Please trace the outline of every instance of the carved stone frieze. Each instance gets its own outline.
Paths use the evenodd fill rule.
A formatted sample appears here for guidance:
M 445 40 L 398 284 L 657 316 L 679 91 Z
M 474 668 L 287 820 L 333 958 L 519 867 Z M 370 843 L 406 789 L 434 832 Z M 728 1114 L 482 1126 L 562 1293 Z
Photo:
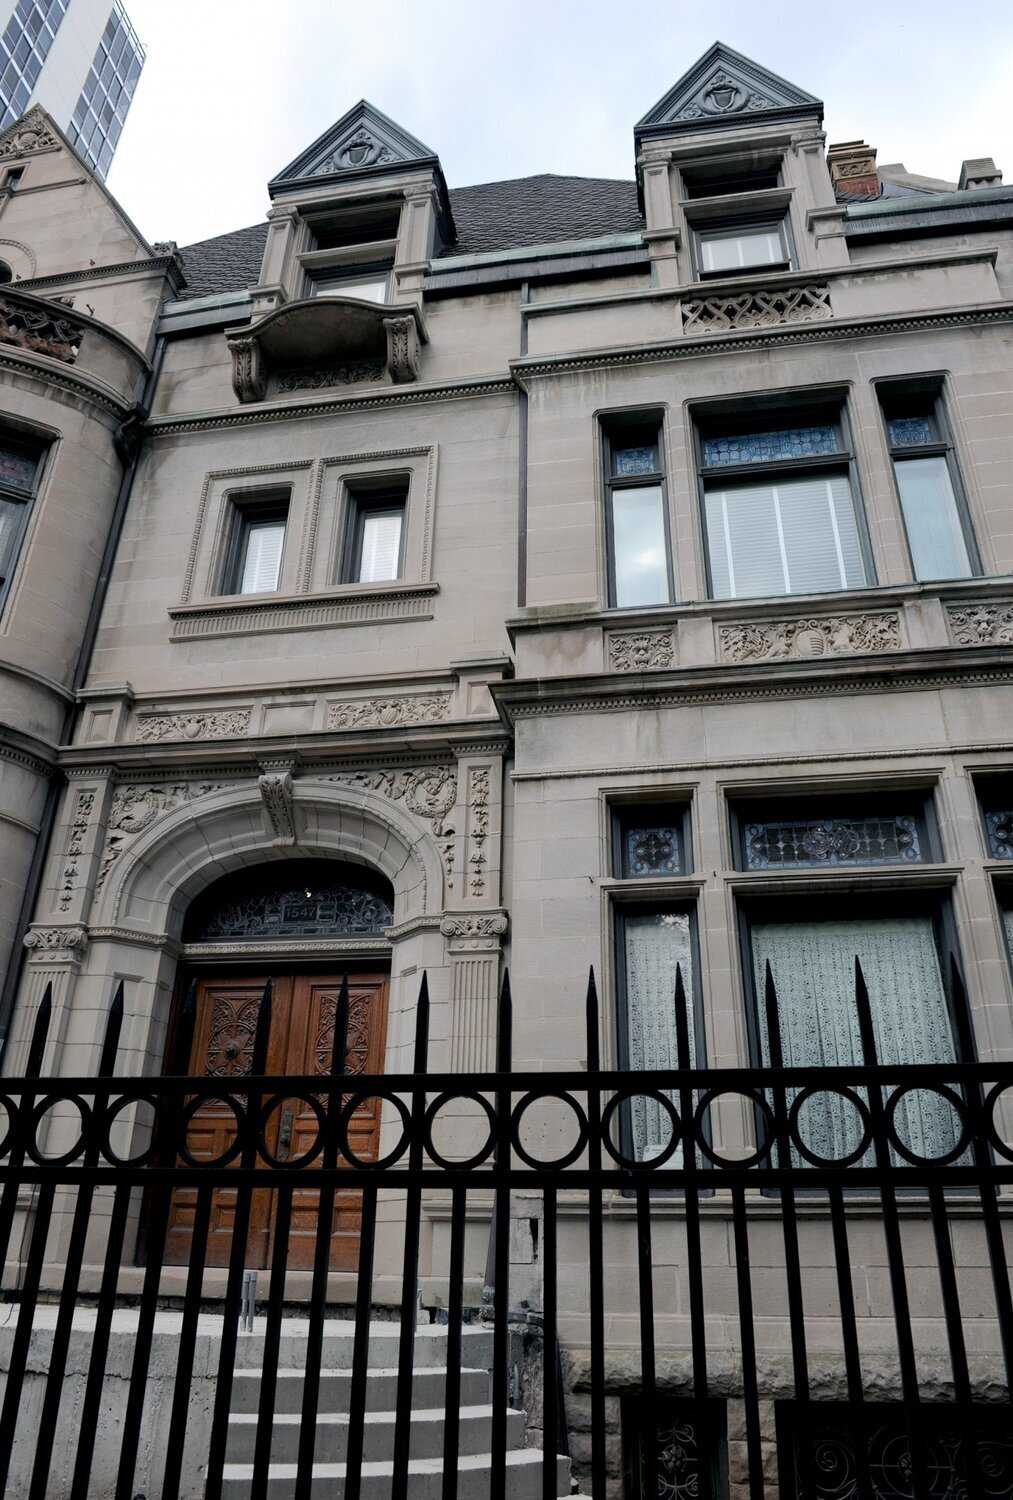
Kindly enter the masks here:
M 455 830 L 446 820 L 457 802 L 458 779 L 456 766 L 437 766 L 397 770 L 361 770 L 327 774 L 319 779 L 333 783 L 379 793 L 389 800 L 401 803 L 411 812 L 428 822 L 438 843 L 449 890 L 453 889 L 452 870 Z
M 63 955 L 70 958 L 81 959 L 88 944 L 88 934 L 84 927 L 76 926 L 32 927 L 24 938 L 24 946 L 35 954 L 56 956 Z
M 449 715 L 452 699 L 451 693 L 432 693 L 422 695 L 342 701 L 330 705 L 327 718 L 327 728 L 332 729 L 388 728 L 447 719 Z
M 30 305 L 5 296 L 0 296 L 0 342 L 41 354 L 65 363 L 72 363 L 76 360 L 83 335 L 83 328 L 73 320 L 57 315 L 54 310 Z
M 137 836 L 146 830 L 158 819 L 169 814 L 184 804 L 190 803 L 223 789 L 226 783 L 194 782 L 190 783 L 145 785 L 130 784 L 119 787 L 114 794 L 109 813 L 105 846 L 96 883 L 96 892 L 101 890 L 114 864 Z
M 305 389 L 321 389 L 339 385 L 382 381 L 385 373 L 385 365 L 379 361 L 352 361 L 325 367 L 308 369 L 295 369 L 283 371 L 277 376 L 277 390 L 282 393 Z
M 608 668 L 613 671 L 627 672 L 669 668 L 674 664 L 676 655 L 674 634 L 671 628 L 653 631 L 616 631 L 607 633 Z
M 415 381 L 418 376 L 419 335 L 416 320 L 410 313 L 402 316 L 384 317 L 383 322 L 387 339 L 387 365 L 393 382 L 397 384 Z
M 0 143 L 0 161 L 22 157 L 58 147 L 59 139 L 47 121 L 40 107 L 35 106 L 5 134 Z
M 897 612 L 886 611 L 877 613 L 817 616 L 791 619 L 744 621 L 721 626 L 719 632 L 720 654 L 723 659 L 738 662 L 793 659 L 825 656 L 869 654 L 899 650 L 902 646 L 900 618 Z
M 1013 600 L 1003 600 L 998 602 L 948 608 L 950 630 L 954 641 L 957 645 L 1013 645 Z
M 269 771 L 259 777 L 258 784 L 267 819 L 276 838 L 293 843 L 296 837 L 294 813 L 293 780 L 290 770 Z
M 743 293 L 685 299 L 682 304 L 683 330 L 686 334 L 700 334 L 739 329 L 772 327 L 785 323 L 820 320 L 832 317 L 829 288 L 825 283 L 751 290 Z
M 136 736 L 139 741 L 150 742 L 177 740 L 198 741 L 235 738 L 248 734 L 252 710 L 244 709 L 142 716 L 138 718 Z

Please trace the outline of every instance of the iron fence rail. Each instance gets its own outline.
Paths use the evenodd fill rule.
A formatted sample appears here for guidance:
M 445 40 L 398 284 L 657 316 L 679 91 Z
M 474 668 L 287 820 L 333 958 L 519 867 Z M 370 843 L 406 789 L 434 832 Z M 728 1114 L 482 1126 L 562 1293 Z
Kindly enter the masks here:
M 511 1340 L 510 1231 L 513 1193 L 541 1198 L 542 1500 L 559 1496 L 558 1452 L 566 1452 L 567 1414 L 554 1399 L 560 1356 L 560 1212 L 577 1194 L 586 1223 L 590 1444 L 585 1480 L 595 1500 L 604 1500 L 610 1484 L 605 1229 L 608 1195 L 623 1195 L 633 1220 L 641 1418 L 640 1495 L 666 1495 L 654 1433 L 665 1388 L 659 1377 L 656 1245 L 658 1204 L 677 1194 L 688 1296 L 690 1409 L 702 1413 L 713 1395 L 702 1235 L 711 1199 L 727 1202 L 731 1220 L 739 1393 L 744 1408 L 745 1456 L 741 1492 L 756 1500 L 766 1495 L 765 1444 L 750 1225 L 758 1192 L 777 1200 L 786 1294 L 794 1448 L 782 1494 L 820 1496 L 814 1385 L 799 1226 L 817 1196 L 829 1223 L 849 1418 L 853 1425 L 855 1500 L 883 1500 L 866 1441 L 871 1430 L 849 1222 L 856 1191 L 872 1197 L 884 1238 L 911 1497 L 946 1496 L 931 1465 L 901 1222 L 915 1207 L 931 1228 L 954 1403 L 966 1426 L 958 1479 L 970 1500 L 1013 1494 L 1013 1482 L 984 1469 L 974 1428 L 977 1406 L 950 1219 L 955 1203 L 981 1223 L 1008 1399 L 1013 1388 L 1013 1308 L 1000 1208 L 1002 1190 L 1013 1185 L 1013 1149 L 1004 1136 L 1003 1113 L 1013 1095 L 1013 1063 L 880 1064 L 866 984 L 856 961 L 855 995 L 863 1062 L 826 1068 L 784 1066 L 773 978 L 767 969 L 765 999 L 770 1065 L 746 1070 L 693 1067 L 681 971 L 672 997 L 678 1068 L 633 1074 L 600 1067 L 599 1005 L 592 973 L 586 999 L 586 1071 L 512 1071 L 512 1001 L 505 981 L 499 1008 L 496 1069 L 486 1074 L 429 1073 L 429 994 L 421 981 L 412 1071 L 378 1076 L 346 1075 L 349 992 L 341 988 L 328 1074 L 278 1078 L 263 1075 L 271 1017 L 270 984 L 259 1008 L 250 1074 L 234 1078 L 115 1077 L 124 1000 L 122 984 L 113 997 L 96 1077 L 41 1077 L 51 1009 L 48 993 L 39 1010 L 24 1076 L 0 1080 L 0 1252 L 5 1298 L 16 1306 L 0 1420 L 0 1492 L 52 1500 L 53 1447 L 87 1258 L 94 1315 L 72 1476 L 59 1493 L 75 1500 L 98 1494 L 93 1467 L 123 1266 L 135 1259 L 130 1231 L 143 1203 L 143 1266 L 114 1477 L 102 1494 L 134 1500 L 173 1194 L 193 1193 L 192 1224 L 172 1382 L 170 1440 L 147 1493 L 177 1500 L 184 1477 L 200 1314 L 205 1304 L 208 1243 L 218 1193 L 231 1194 L 232 1224 L 211 1419 L 201 1463 L 206 1500 L 223 1498 L 254 1194 L 272 1194 L 274 1223 L 249 1495 L 255 1500 L 279 1493 L 271 1478 L 294 1194 L 316 1193 L 297 1450 L 290 1493 L 298 1500 L 320 1495 L 314 1481 L 334 1218 L 340 1195 L 355 1194 L 360 1215 L 342 1500 L 359 1500 L 363 1491 L 370 1338 L 381 1194 L 399 1194 L 400 1296 L 389 1494 L 399 1500 L 413 1494 L 412 1424 L 424 1195 L 434 1188 L 449 1196 L 442 1498 L 459 1500 L 467 1216 L 475 1195 L 492 1196 L 489 1295 L 492 1334 L 489 1496 L 507 1500 Z M 953 1114 L 953 1145 L 940 1157 L 921 1159 L 898 1127 L 899 1103 L 916 1090 L 934 1094 Z M 860 1125 L 857 1141 L 836 1162 L 814 1152 L 802 1111 L 823 1097 L 846 1099 Z M 56 1304 L 35 1434 L 19 1424 L 34 1329 L 45 1298 Z M 270 1123 L 285 1101 L 299 1101 L 315 1122 L 313 1138 L 296 1160 L 281 1160 L 270 1145 Z M 650 1160 L 637 1159 L 627 1123 L 634 1098 L 649 1098 L 669 1121 L 668 1145 Z M 716 1110 L 737 1096 L 757 1123 L 752 1153 L 723 1156 L 711 1123 Z M 385 1123 L 376 1160 L 356 1160 L 348 1140 L 352 1116 L 365 1098 L 383 1100 Z M 197 1154 L 190 1137 L 201 1110 L 213 1102 L 232 1112 L 231 1140 L 214 1160 Z M 435 1139 L 442 1112 L 465 1105 L 480 1123 L 466 1160 L 445 1155 Z M 568 1125 L 554 1156 L 539 1156 L 524 1128 L 531 1110 L 547 1106 Z M 956 965 L 950 974 L 955 1013 L 966 1013 Z M 105 1218 L 99 1268 L 94 1269 L 97 1208 Z M 35 1436 L 29 1463 L 12 1467 L 16 1449 Z M 175 1058 L 190 1055 L 185 1036 Z

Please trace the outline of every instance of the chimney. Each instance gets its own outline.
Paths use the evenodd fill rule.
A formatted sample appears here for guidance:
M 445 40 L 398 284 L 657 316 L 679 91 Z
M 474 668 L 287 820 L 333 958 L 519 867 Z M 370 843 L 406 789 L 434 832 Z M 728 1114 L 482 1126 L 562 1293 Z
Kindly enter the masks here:
M 996 166 L 992 158 L 965 159 L 961 165 L 958 187 L 959 191 L 972 191 L 1002 186 L 1002 174 Z
M 862 141 L 849 141 L 829 146 L 827 159 L 834 191 L 839 199 L 870 199 L 880 197 L 881 188 L 876 168 L 876 150 Z

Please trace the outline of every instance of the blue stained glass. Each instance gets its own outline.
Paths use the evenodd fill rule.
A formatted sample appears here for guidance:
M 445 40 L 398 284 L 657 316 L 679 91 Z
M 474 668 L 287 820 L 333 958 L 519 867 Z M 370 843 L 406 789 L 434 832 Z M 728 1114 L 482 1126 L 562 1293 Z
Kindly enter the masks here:
M 907 447 L 931 444 L 937 440 L 932 419 L 926 415 L 922 417 L 914 417 L 892 418 L 887 421 L 890 444 L 895 447 Z
M 655 473 L 657 468 L 656 449 L 652 446 L 639 446 L 613 450 L 614 471 L 617 476 L 624 477 Z
M 816 426 L 781 429 L 703 439 L 703 458 L 705 466 L 716 467 L 804 458 L 839 453 L 840 449 L 837 424 L 823 424 Z
M 680 873 L 682 866 L 679 830 L 672 826 L 638 825 L 626 829 L 624 838 L 623 859 L 623 875 L 628 878 L 656 875 L 670 875 Z

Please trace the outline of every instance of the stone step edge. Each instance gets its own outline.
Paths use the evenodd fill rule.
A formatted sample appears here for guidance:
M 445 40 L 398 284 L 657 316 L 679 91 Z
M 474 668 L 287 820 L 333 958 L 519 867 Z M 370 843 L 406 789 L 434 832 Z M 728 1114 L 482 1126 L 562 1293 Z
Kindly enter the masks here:
M 238 1367 L 233 1370 L 233 1379 L 263 1379 L 263 1367 Z M 445 1376 L 447 1372 L 446 1366 L 419 1366 L 412 1371 L 415 1377 L 428 1377 Z M 397 1367 L 368 1367 L 367 1378 L 394 1377 L 400 1373 Z M 352 1367 L 321 1367 L 320 1377 L 352 1377 Z M 305 1370 L 288 1367 L 279 1367 L 276 1372 L 277 1379 L 305 1379 Z M 460 1366 L 461 1375 L 489 1375 L 489 1371 L 483 1367 Z
M 459 1407 L 458 1412 L 461 1420 L 476 1421 L 492 1417 L 493 1406 L 487 1404 Z M 446 1415 L 444 1407 L 412 1410 L 411 1417 L 412 1423 L 444 1422 Z M 392 1411 L 365 1412 L 364 1423 L 373 1425 L 391 1424 L 396 1421 L 397 1413 Z M 350 1423 L 350 1416 L 346 1413 L 330 1413 L 317 1411 L 315 1420 L 317 1424 L 341 1425 Z M 238 1426 L 255 1426 L 259 1419 L 259 1413 L 230 1413 L 228 1420 Z M 301 1425 L 302 1413 L 274 1413 L 273 1422 L 280 1426 L 292 1426 Z M 519 1409 L 507 1407 L 507 1417 L 524 1418 L 524 1413 Z
M 521 1448 L 505 1453 L 506 1467 L 541 1466 L 543 1457 L 540 1449 Z M 408 1475 L 443 1474 L 443 1456 L 437 1458 L 413 1459 L 408 1464 Z M 459 1456 L 457 1470 L 480 1472 L 492 1467 L 492 1453 Z M 345 1477 L 346 1465 L 341 1462 L 314 1463 L 312 1473 L 314 1479 L 341 1479 Z M 223 1481 L 242 1482 L 252 1480 L 254 1464 L 226 1463 L 223 1470 Z M 392 1477 L 394 1466 L 392 1461 L 367 1461 L 362 1464 L 362 1479 Z M 298 1463 L 275 1463 L 268 1466 L 268 1480 L 296 1479 Z M 569 1462 L 563 1454 L 556 1459 L 559 1464 Z

